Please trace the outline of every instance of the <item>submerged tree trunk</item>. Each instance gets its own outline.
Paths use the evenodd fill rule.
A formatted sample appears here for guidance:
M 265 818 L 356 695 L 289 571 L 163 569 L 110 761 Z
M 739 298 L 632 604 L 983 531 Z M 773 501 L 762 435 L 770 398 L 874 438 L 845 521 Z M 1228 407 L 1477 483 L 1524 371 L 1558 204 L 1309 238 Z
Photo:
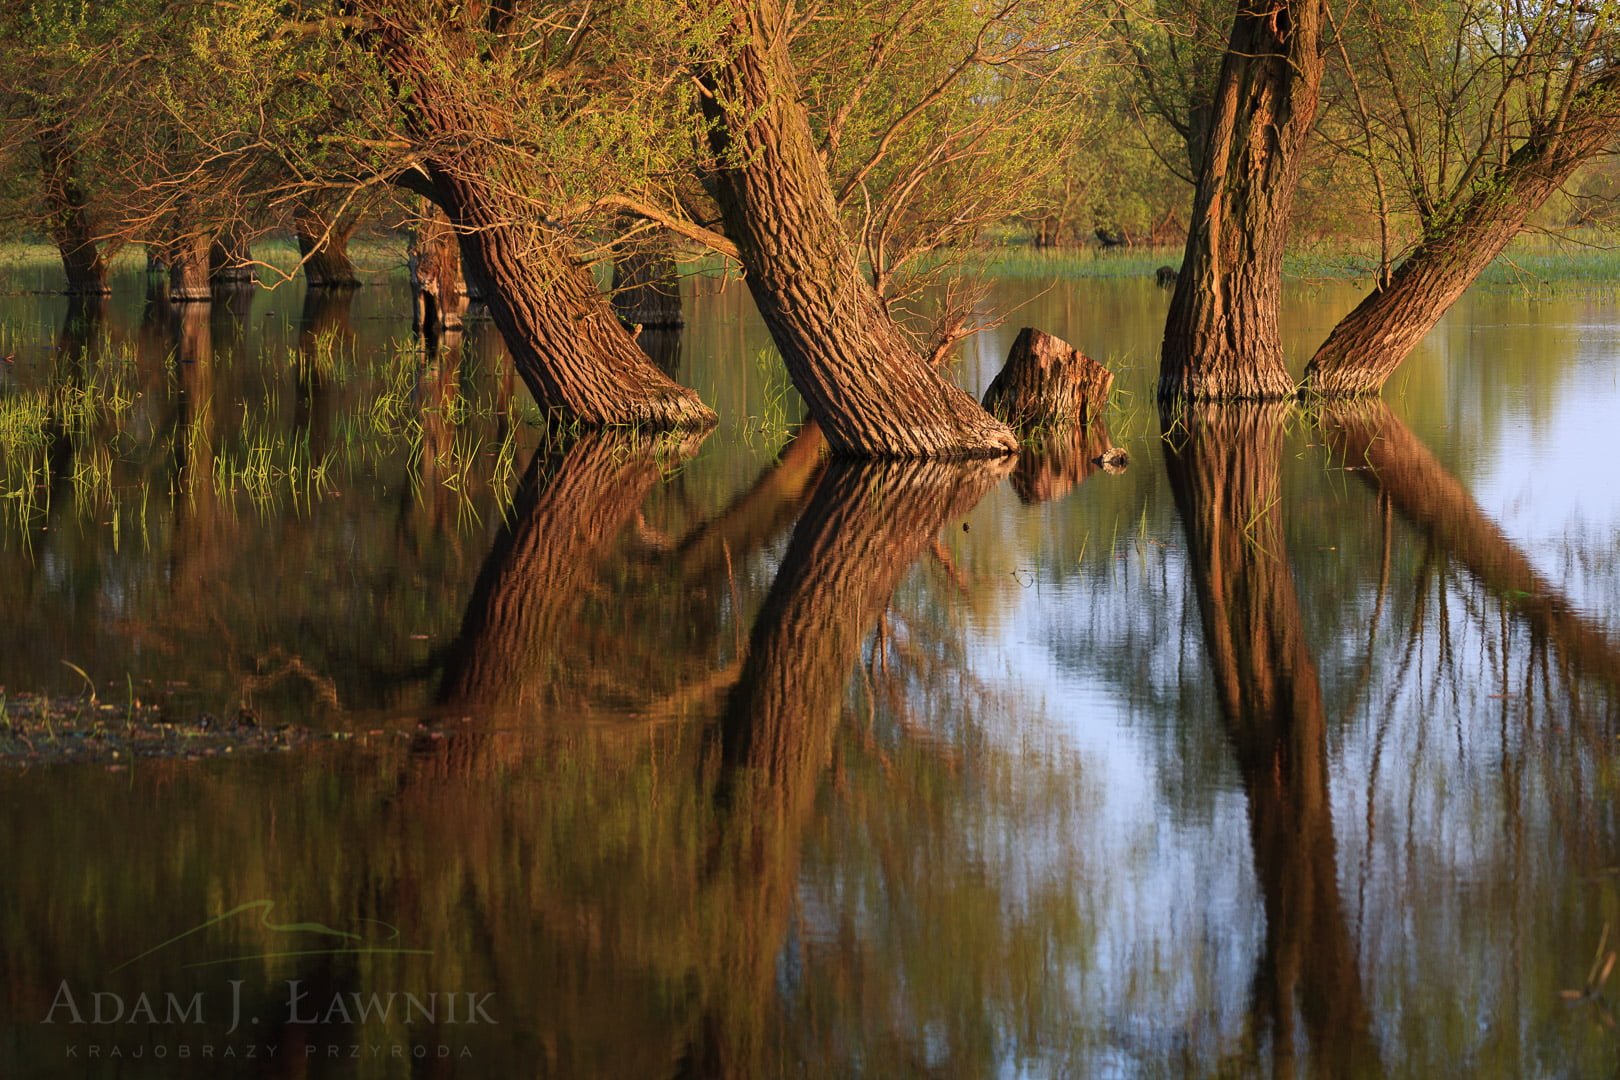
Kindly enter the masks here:
M 350 216 L 334 217 L 307 203 L 301 203 L 295 208 L 293 220 L 294 230 L 308 289 L 357 289 L 361 282 L 348 253 L 348 243 L 357 225 L 357 218 Z
M 37 136 L 43 177 L 43 196 L 48 218 L 48 231 L 61 256 L 66 280 L 65 293 L 76 295 L 105 295 L 111 292 L 107 282 L 108 268 L 97 243 L 91 225 L 87 199 L 78 179 L 76 155 L 64 124 L 45 127 Z
M 237 288 L 253 285 L 256 281 L 249 239 L 241 223 L 235 223 L 216 233 L 209 250 L 209 276 L 212 287 Z
M 571 255 L 570 238 L 545 221 L 534 210 L 490 182 L 480 171 L 487 165 L 460 135 L 475 130 L 496 141 L 505 136 L 502 117 L 475 109 L 457 85 L 448 85 L 447 56 L 426 52 L 423 35 L 406 20 L 392 20 L 372 38 L 379 55 L 398 85 L 410 89 L 402 104 L 408 128 L 423 146 L 434 149 L 423 157 L 423 190 L 445 211 L 458 236 L 468 275 L 487 291 L 484 300 L 519 373 L 544 414 L 590 426 L 637 425 L 669 430 L 711 427 L 716 417 L 691 391 L 675 383 L 654 366 L 618 320 L 587 268 Z M 443 27 L 439 40 L 448 35 L 472 63 L 473 45 Z
M 782 354 L 792 380 L 835 453 L 877 457 L 995 456 L 1017 450 L 1013 433 L 928 365 L 887 312 L 862 272 L 839 217 L 830 182 L 816 148 L 787 49 L 786 15 L 773 0 L 753 0 L 734 16 L 727 35 L 728 59 L 702 72 L 711 146 L 721 165 L 713 180 L 727 235 L 737 244 L 753 297 Z
M 446 331 L 461 329 L 467 304 L 459 244 L 454 230 L 442 212 L 431 206 L 411 235 L 408 256 L 409 274 L 413 300 L 413 328 L 425 336 L 436 336 Z
M 679 277 L 673 253 L 666 248 L 633 248 L 617 252 L 614 262 L 612 286 L 613 304 L 620 320 L 629 327 L 644 330 L 668 330 L 683 327 Z
M 167 300 L 172 303 L 206 303 L 212 300 L 209 270 L 209 259 L 213 238 L 205 232 L 177 237 L 168 244 L 168 263 L 169 285 Z
M 1418 246 L 1395 268 L 1388 282 L 1371 293 L 1335 326 L 1306 367 L 1306 392 L 1322 396 L 1375 395 L 1410 352 L 1522 228 L 1527 218 L 1560 188 L 1577 167 L 1611 144 L 1620 127 L 1620 108 L 1613 99 L 1620 90 L 1620 78 L 1601 80 L 1579 95 L 1562 131 L 1536 133 L 1475 186 L 1468 200 L 1449 214 L 1428 224 Z
M 1251 846 L 1266 919 L 1265 947 L 1254 977 L 1255 1011 L 1270 1014 L 1275 1075 L 1293 1075 L 1296 1010 L 1304 1022 L 1314 1074 L 1356 1076 L 1376 1073 L 1378 1064 L 1354 941 L 1339 891 L 1327 752 L 1328 725 L 1318 674 L 1305 636 L 1301 607 L 1290 570 L 1280 504 L 1282 437 L 1287 405 L 1203 406 L 1191 415 L 1164 416 L 1166 469 L 1187 542 L 1206 646 L 1221 712 L 1249 804 Z
M 1240 0 L 1217 84 L 1183 261 L 1168 315 L 1161 355 L 1160 399 L 1272 399 L 1291 395 L 1295 387 L 1286 367 L 1278 326 L 1282 261 L 1289 217 L 1318 103 L 1323 64 L 1320 44 L 1323 0 Z

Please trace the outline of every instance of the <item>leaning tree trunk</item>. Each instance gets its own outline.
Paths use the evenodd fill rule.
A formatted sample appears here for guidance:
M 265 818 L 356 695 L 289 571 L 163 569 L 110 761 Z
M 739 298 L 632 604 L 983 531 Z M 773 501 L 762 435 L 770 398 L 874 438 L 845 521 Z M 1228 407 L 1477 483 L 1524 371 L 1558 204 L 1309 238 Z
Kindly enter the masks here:
M 361 282 L 348 253 L 348 244 L 358 220 L 351 216 L 330 216 L 320 209 L 302 202 L 295 209 L 292 222 L 308 289 L 357 289 Z
M 1164 415 L 1166 470 L 1186 536 L 1188 557 L 1218 702 L 1247 798 L 1254 865 L 1266 919 L 1265 947 L 1254 979 L 1255 1009 L 1270 1014 L 1276 1075 L 1293 1075 L 1295 1011 L 1304 1019 L 1314 1074 L 1358 1076 L 1377 1071 L 1378 1055 L 1371 1034 L 1356 945 L 1339 890 L 1327 753 L 1328 719 L 1289 563 L 1280 505 L 1283 426 L 1286 404 L 1202 406 L 1190 415 Z
M 174 303 L 209 303 L 212 298 L 210 283 L 210 255 L 213 239 L 209 233 L 197 233 L 178 237 L 168 244 L 169 286 L 167 299 Z
M 1285 364 L 1278 325 L 1282 261 L 1288 221 L 1318 103 L 1323 64 L 1319 43 L 1324 0 L 1240 0 L 1218 80 L 1183 262 L 1168 315 L 1161 355 L 1160 398 L 1213 399 L 1268 399 L 1289 396 L 1295 388 Z
M 467 303 L 459 244 L 452 226 L 437 207 L 431 206 L 412 233 L 408 253 L 408 261 L 413 303 L 413 328 L 425 335 L 436 335 L 461 328 Z
M 239 288 L 253 285 L 256 281 L 249 239 L 241 223 L 234 223 L 216 233 L 209 250 L 209 275 L 211 286 L 222 288 Z
M 667 247 L 627 247 L 616 252 L 612 280 L 613 305 L 621 321 L 627 326 L 644 330 L 668 330 L 683 327 L 679 278 L 674 255 Z
M 654 366 L 621 324 L 587 268 L 570 254 L 571 239 L 486 178 L 476 146 L 467 146 L 462 133 L 477 130 L 487 141 L 522 143 L 521 133 L 504 129 L 505 116 L 472 107 L 441 56 L 425 51 L 424 41 L 456 36 L 454 30 L 426 36 L 406 20 L 390 20 L 372 39 L 381 60 L 398 86 L 409 90 L 401 102 L 408 130 L 425 147 L 434 148 L 420 162 L 427 175 L 422 190 L 443 208 L 459 237 L 467 275 L 481 286 L 491 318 L 504 337 L 515 367 L 544 413 L 590 426 L 623 425 L 688 429 L 712 426 L 716 417 L 692 391 L 678 385 Z M 464 37 L 453 44 L 473 62 L 474 48 Z
M 786 15 L 774 0 L 752 0 L 728 27 L 728 59 L 702 72 L 712 148 L 721 164 L 713 179 L 727 235 L 737 244 L 754 300 L 784 358 L 790 377 L 835 453 L 879 457 L 995 456 L 1017 450 L 1013 434 L 927 364 L 889 315 L 863 273 L 841 223 L 828 176 L 818 154 L 787 49 Z
M 66 278 L 65 292 L 74 295 L 105 295 L 111 292 L 107 282 L 108 268 L 95 239 L 88 210 L 88 201 L 78 179 L 76 156 L 64 124 L 45 126 L 39 133 L 38 142 L 42 166 L 43 196 L 48 218 L 48 231 L 60 254 Z
M 1322 396 L 1377 394 L 1397 367 L 1479 275 L 1519 232 L 1528 216 L 1558 190 L 1576 168 L 1611 144 L 1620 127 L 1620 108 L 1615 103 L 1620 77 L 1597 82 L 1579 97 L 1560 132 L 1537 132 L 1476 186 L 1460 208 L 1427 226 L 1418 247 L 1393 271 L 1387 284 L 1376 289 L 1336 325 L 1308 364 L 1305 375 L 1306 392 Z

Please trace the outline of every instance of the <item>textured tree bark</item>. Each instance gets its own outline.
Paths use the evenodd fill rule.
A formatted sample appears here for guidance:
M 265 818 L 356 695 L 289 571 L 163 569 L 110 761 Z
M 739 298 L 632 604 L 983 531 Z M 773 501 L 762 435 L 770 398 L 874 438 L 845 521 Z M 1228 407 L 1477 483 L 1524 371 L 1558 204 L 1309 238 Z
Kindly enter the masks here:
M 1114 377 L 1111 372 L 1062 340 L 1028 326 L 1017 335 L 1004 366 L 987 389 L 983 401 L 984 408 L 1016 428 L 1084 426 L 1102 415 Z
M 1318 103 L 1323 63 L 1320 44 L 1324 0 L 1240 0 L 1212 102 L 1210 123 L 1183 260 L 1166 322 L 1158 391 L 1161 399 L 1274 399 L 1292 395 L 1295 385 L 1287 370 L 1278 327 L 1282 261 L 1289 217 Z
M 1265 948 L 1255 978 L 1256 1007 L 1270 1013 L 1277 1075 L 1293 1075 L 1295 1009 L 1304 1019 L 1314 1074 L 1356 1076 L 1378 1071 L 1355 946 L 1339 893 L 1326 746 L 1327 724 L 1318 675 L 1303 629 L 1300 605 L 1289 567 L 1280 505 L 1282 433 L 1288 405 L 1201 406 L 1189 414 L 1162 416 L 1167 473 L 1185 533 L 1206 646 L 1221 711 L 1249 803 L 1251 843 L 1267 921 Z
M 1577 671 L 1612 688 L 1620 688 L 1620 647 L 1600 623 L 1587 617 L 1548 580 L 1481 509 L 1466 489 L 1381 399 L 1334 403 L 1321 413 L 1320 430 L 1336 458 L 1368 466 L 1357 473 L 1371 487 L 1388 495 L 1397 512 L 1469 571 L 1485 587 L 1500 596 L 1512 598 L 1508 610 L 1525 621 L 1538 639 L 1552 642 L 1566 663 Z
M 630 328 L 640 327 L 643 331 L 676 329 L 683 326 L 679 277 L 673 254 L 666 249 L 643 250 L 638 248 L 619 252 L 615 258 L 612 284 L 613 306 L 621 322 Z
M 348 244 L 357 225 L 357 217 L 334 217 L 307 203 L 300 203 L 295 209 L 293 221 L 295 236 L 309 289 L 355 289 L 362 284 L 348 253 Z
M 238 223 L 226 227 L 215 234 L 209 250 L 209 274 L 211 286 L 234 289 L 252 285 L 257 281 L 252 259 L 250 241 L 243 227 Z
M 1620 131 L 1620 108 L 1615 101 L 1620 79 L 1607 79 L 1593 85 L 1578 98 L 1562 131 L 1536 133 L 1474 188 L 1470 198 L 1443 219 L 1429 224 L 1418 246 L 1395 268 L 1388 282 L 1371 293 L 1335 326 L 1306 367 L 1304 378 L 1306 393 L 1326 397 L 1376 394 L 1409 353 L 1522 228 L 1527 218 L 1561 187 L 1575 169 L 1609 145 Z
M 46 125 L 39 133 L 38 144 L 41 158 L 44 202 L 48 217 L 48 231 L 61 256 L 66 282 L 65 292 L 74 295 L 105 295 L 110 293 L 107 265 L 96 241 L 91 223 L 87 198 L 78 180 L 76 156 L 65 125 Z
M 203 232 L 179 237 L 168 245 L 169 286 L 167 300 L 172 303 L 209 303 L 212 299 L 209 271 L 209 257 L 212 245 L 212 236 Z
M 839 218 L 830 183 L 816 148 L 787 49 L 786 16 L 776 0 L 740 2 L 726 34 L 727 60 L 701 72 L 711 147 L 721 165 L 714 176 L 715 192 L 728 236 L 737 244 L 754 300 L 782 354 L 793 383 L 836 454 L 872 457 L 948 457 L 1001 455 L 1017 450 L 1013 434 L 927 364 L 886 311 L 862 272 Z
M 402 104 L 408 129 L 424 148 L 424 183 L 456 229 L 467 274 L 488 291 L 484 300 L 519 373 L 542 411 L 555 418 L 590 426 L 635 425 L 664 429 L 709 428 L 716 416 L 691 391 L 675 383 L 653 365 L 622 326 L 586 268 L 571 256 L 569 238 L 539 219 L 532 209 L 504 195 L 485 178 L 476 139 L 469 145 L 464 133 L 479 132 L 482 139 L 501 140 L 501 117 L 474 108 L 456 86 L 448 86 L 447 57 L 421 53 L 422 36 L 404 22 L 391 20 L 371 38 L 381 59 L 399 86 L 410 88 Z M 470 43 L 461 41 L 469 58 L 474 54 Z
M 449 222 L 438 208 L 432 206 L 412 232 L 407 256 L 413 301 L 413 329 L 427 337 L 462 328 L 467 301 L 458 240 Z

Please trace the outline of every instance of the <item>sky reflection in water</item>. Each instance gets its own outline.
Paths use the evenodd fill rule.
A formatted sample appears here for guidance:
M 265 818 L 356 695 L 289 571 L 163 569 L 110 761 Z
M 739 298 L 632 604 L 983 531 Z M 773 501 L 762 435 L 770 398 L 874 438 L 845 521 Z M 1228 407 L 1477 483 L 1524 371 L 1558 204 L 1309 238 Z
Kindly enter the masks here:
M 1619 501 L 1606 473 L 1618 450 L 1613 352 L 1620 312 L 1608 302 L 1469 296 L 1390 385 L 1389 406 L 1160 415 L 1148 392 L 1164 295 L 1146 282 L 1089 282 L 1045 293 L 1009 283 L 994 300 L 1116 367 L 1124 393 L 1106 436 L 1133 456 L 1120 476 L 1092 470 L 1090 443 L 1006 468 L 830 466 L 773 420 L 765 337 L 738 289 L 694 282 L 677 369 L 727 419 L 708 439 L 652 446 L 609 437 L 547 443 L 511 413 L 497 342 L 478 328 L 430 365 L 412 354 L 400 298 L 381 288 L 306 319 L 285 290 L 176 329 L 125 304 L 82 346 L 61 335 L 59 307 L 18 300 L 23 359 L 0 394 L 41 386 L 51 359 L 84 350 L 76 386 L 113 367 L 130 393 L 118 445 L 109 485 L 83 479 L 98 437 L 68 438 L 47 514 L 0 539 L 0 590 L 8 613 L 0 676 L 9 692 L 77 689 L 69 659 L 106 687 L 162 696 L 176 722 L 250 708 L 260 723 L 304 722 L 353 737 L 304 753 L 262 759 L 9 769 L 3 783 L 12 901 L 2 918 L 5 1074 L 60 1071 L 70 1046 L 170 1047 L 255 1039 L 315 1073 L 355 1074 L 330 1046 L 452 1045 L 447 1073 L 579 1075 L 932 1075 L 1585 1073 L 1610 1068 L 1619 1048 L 1602 1001 L 1576 1000 L 1606 927 L 1620 941 L 1614 782 Z M 222 993 L 238 977 L 264 1022 L 227 1036 L 224 1013 L 201 1025 L 41 1026 L 64 980 L 77 991 Z M 287 979 L 315 997 L 441 989 L 492 994 L 498 1025 L 287 1022 Z M 227 909 L 266 898 L 280 918 L 352 932 L 381 920 L 415 951 L 267 957 L 320 939 L 249 918 L 218 924 L 115 973 L 115 966 Z M 1299 355 L 1355 295 L 1325 286 L 1294 297 L 1286 330 Z M 285 473 L 301 460 L 330 462 L 325 485 L 240 480 L 263 448 Z M 982 391 L 1018 327 L 973 340 L 959 377 Z M 410 1072 L 384 1053 L 361 1076 Z M 148 1058 L 124 1075 L 186 1071 Z

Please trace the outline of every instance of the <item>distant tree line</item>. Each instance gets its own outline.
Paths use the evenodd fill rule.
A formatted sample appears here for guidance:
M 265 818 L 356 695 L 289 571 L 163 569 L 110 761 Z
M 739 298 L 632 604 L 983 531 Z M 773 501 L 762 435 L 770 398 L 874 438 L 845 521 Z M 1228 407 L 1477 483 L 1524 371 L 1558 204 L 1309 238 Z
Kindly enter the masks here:
M 993 231 L 1019 230 L 1044 247 L 1080 242 L 1185 244 L 1161 352 L 1160 396 L 1171 401 L 1373 394 L 1451 303 L 1538 211 L 1585 224 L 1604 219 L 1613 174 L 1600 160 L 1620 130 L 1614 3 L 1492 4 L 1455 0 L 1420 6 L 1386 0 L 991 0 L 619 0 L 239 0 L 235 2 L 20 0 L 0 15 L 10 85 L 0 93 L 0 173 L 14 231 L 46 233 L 61 253 L 67 291 L 105 293 L 112 249 L 145 244 L 173 302 L 206 302 L 213 284 L 252 272 L 251 242 L 267 232 L 293 233 L 310 286 L 342 289 L 358 282 L 346 246 L 362 219 L 384 212 L 418 222 L 412 256 L 425 319 L 453 323 L 462 291 L 481 297 L 540 408 L 583 425 L 707 426 L 713 412 L 649 360 L 590 268 L 611 259 L 645 311 L 682 250 L 735 259 L 806 405 L 835 453 L 909 457 L 996 455 L 1016 448 L 1016 435 L 949 381 L 938 362 L 969 328 L 975 297 L 961 257 Z M 1299 386 L 1285 368 L 1277 328 L 1284 246 L 1301 232 L 1374 241 L 1376 286 L 1317 350 Z

